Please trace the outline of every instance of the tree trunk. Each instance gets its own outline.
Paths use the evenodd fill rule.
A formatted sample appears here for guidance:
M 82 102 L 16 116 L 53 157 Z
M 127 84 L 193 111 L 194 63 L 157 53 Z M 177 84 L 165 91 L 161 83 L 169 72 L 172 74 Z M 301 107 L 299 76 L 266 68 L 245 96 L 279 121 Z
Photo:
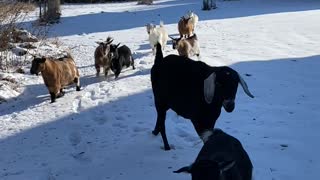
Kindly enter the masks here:
M 48 10 L 46 16 L 47 14 L 47 22 L 51 23 L 55 23 L 59 21 L 61 15 L 60 4 L 60 0 L 50 0 L 46 1 L 48 2 Z
M 145 4 L 149 5 L 153 4 L 153 0 L 138 0 L 138 4 Z
M 209 10 L 217 8 L 216 7 L 216 0 L 203 0 L 203 10 Z

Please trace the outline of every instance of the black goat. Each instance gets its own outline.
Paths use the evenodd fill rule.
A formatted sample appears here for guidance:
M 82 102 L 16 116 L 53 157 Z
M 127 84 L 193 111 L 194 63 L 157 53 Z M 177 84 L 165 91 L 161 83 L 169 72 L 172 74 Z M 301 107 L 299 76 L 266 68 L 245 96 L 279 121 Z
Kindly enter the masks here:
M 217 119 L 220 115 L 222 105 L 227 112 L 233 112 L 235 105 L 234 100 L 235 100 L 238 84 L 240 83 L 247 95 L 253 98 L 253 96 L 249 91 L 245 82 L 242 78 L 236 71 L 229 67 L 212 67 L 200 61 L 195 61 L 185 57 L 174 55 L 170 55 L 163 57 L 160 44 L 157 44 L 155 62 L 151 70 L 151 79 L 155 105 L 157 112 L 157 121 L 153 133 L 155 135 L 161 133 L 165 150 L 170 150 L 165 131 L 165 126 L 166 110 L 171 109 L 181 116 L 191 120 L 198 134 L 202 138 L 202 133 L 209 129 L 213 128 Z
M 252 180 L 252 172 L 253 166 L 251 161 L 247 153 L 244 149 L 240 141 L 234 137 L 226 133 L 219 129 L 215 129 L 211 134 L 212 134 L 204 144 L 197 157 L 195 161 L 192 165 L 184 167 L 174 172 L 177 173 L 184 172 L 191 173 L 192 180 Z
M 119 48 L 120 43 L 116 45 L 114 44 L 110 45 L 110 49 L 111 65 L 111 69 L 114 73 L 116 78 L 118 77 L 123 67 L 125 66 L 127 67 L 132 66 L 133 69 L 135 69 L 134 62 L 134 58 L 133 58 L 131 50 L 125 45 L 123 45 L 120 47 Z

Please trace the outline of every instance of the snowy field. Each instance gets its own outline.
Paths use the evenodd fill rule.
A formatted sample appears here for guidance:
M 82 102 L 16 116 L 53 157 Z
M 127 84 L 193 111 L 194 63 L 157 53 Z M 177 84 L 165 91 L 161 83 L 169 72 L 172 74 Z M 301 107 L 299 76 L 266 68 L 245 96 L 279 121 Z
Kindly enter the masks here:
M 144 25 L 151 22 L 158 24 L 162 19 L 169 34 L 178 36 L 177 23 L 182 15 L 189 10 L 193 10 L 198 14 L 200 21 L 195 29 L 200 41 L 201 60 L 213 66 L 229 65 L 243 76 L 255 98 L 251 99 L 239 88 L 234 112 L 227 114 L 223 109 L 216 125 L 241 141 L 250 156 L 254 166 L 254 175 L 256 180 L 319 180 L 320 160 L 320 130 L 320 77 L 320 0 L 259 0 L 217 1 L 218 9 L 211 11 L 201 11 L 202 0 L 161 0 L 150 6 L 138 5 L 134 2 L 85 5 L 63 5 L 61 23 L 53 26 L 49 35 L 53 38 L 58 37 L 63 44 L 71 48 L 81 75 L 82 91 L 77 92 L 74 87 L 68 88 L 64 97 L 51 104 L 49 95 L 40 76 L 12 74 L 22 85 L 21 93 L 11 95 L 15 97 L 0 105 L 0 180 L 7 180 L 137 180 L 183 180 L 192 179 L 189 175 L 172 173 L 172 171 L 193 162 L 202 145 L 190 121 L 179 117 L 171 110 L 167 115 L 166 127 L 169 142 L 174 149 L 170 151 L 164 151 L 161 136 L 154 137 L 151 133 L 157 120 L 150 80 L 150 70 L 154 61 Z M 119 79 L 115 80 L 113 74 L 107 78 L 95 76 L 93 53 L 96 46 L 95 41 L 104 40 L 109 35 L 115 38 L 114 43 L 120 42 L 130 47 L 134 53 L 136 70 L 129 68 L 122 72 Z M 169 42 L 163 54 L 177 54 Z M 28 24 L 33 21 L 31 16 Z

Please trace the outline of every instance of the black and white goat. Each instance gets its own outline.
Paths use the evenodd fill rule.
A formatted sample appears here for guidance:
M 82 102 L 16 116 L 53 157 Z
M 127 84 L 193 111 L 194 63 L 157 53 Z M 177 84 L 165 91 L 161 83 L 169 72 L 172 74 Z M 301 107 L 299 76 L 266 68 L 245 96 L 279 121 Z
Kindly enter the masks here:
M 207 141 L 205 141 L 203 146 L 198 155 L 194 163 L 189 166 L 184 167 L 174 172 L 179 173 L 183 172 L 190 173 L 192 177 L 192 180 L 252 180 L 252 174 L 253 166 L 249 156 L 243 147 L 240 141 L 234 137 L 226 133 L 219 129 L 215 129 L 209 133 L 213 134 L 209 136 Z
M 163 57 L 160 44 L 158 42 L 156 53 L 155 62 L 151 70 L 151 76 L 152 88 L 154 96 L 155 105 L 157 112 L 157 121 L 153 133 L 154 135 L 158 135 L 160 131 L 164 144 L 165 150 L 171 150 L 166 136 L 165 125 L 166 113 L 168 109 L 171 109 L 181 116 L 187 119 L 191 119 L 197 133 L 201 137 L 205 131 L 213 128 L 217 119 L 220 115 L 222 106 L 228 112 L 232 112 L 235 107 L 235 101 L 238 84 L 239 82 L 247 95 L 253 98 L 254 97 L 250 92 L 247 85 L 240 75 L 236 71 L 229 67 L 212 67 L 200 61 L 195 61 L 191 59 L 175 55 L 170 55 Z
M 198 39 L 196 34 L 195 33 L 191 36 L 186 38 L 181 37 L 179 38 L 174 38 L 170 36 L 169 36 L 172 40 L 172 45 L 173 49 L 177 49 L 179 55 L 181 56 L 190 57 L 196 55 L 199 59 L 200 53 L 200 51 Z
M 125 45 L 123 45 L 120 47 L 119 48 L 120 43 L 116 45 L 115 44 L 111 44 L 110 47 L 110 51 L 111 65 L 111 69 L 114 73 L 115 74 L 115 78 L 117 78 L 121 72 L 122 68 L 132 66 L 133 69 L 135 69 L 134 63 L 134 59 L 131 52 L 130 48 Z

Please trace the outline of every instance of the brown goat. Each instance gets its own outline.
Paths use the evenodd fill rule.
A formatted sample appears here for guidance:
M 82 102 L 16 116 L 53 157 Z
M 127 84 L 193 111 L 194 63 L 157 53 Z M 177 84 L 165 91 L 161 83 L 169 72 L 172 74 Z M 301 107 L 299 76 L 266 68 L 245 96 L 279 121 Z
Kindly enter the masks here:
M 193 33 L 194 28 L 194 24 L 190 21 L 190 17 L 186 19 L 187 18 L 181 17 L 178 23 L 178 30 L 181 38 L 182 37 L 188 37 L 192 35 Z
M 95 42 L 100 45 L 96 48 L 96 49 L 94 53 L 95 63 L 96 72 L 96 76 L 99 76 L 100 72 L 100 68 L 103 67 L 104 72 L 105 76 L 105 78 L 108 74 L 109 69 L 110 71 L 111 63 L 111 58 L 109 57 L 110 45 L 112 43 L 113 39 L 110 37 L 108 37 L 106 41 L 107 42 Z
M 30 71 L 31 74 L 36 74 L 37 76 L 40 71 L 44 81 L 44 82 L 48 89 L 51 97 L 51 103 L 55 102 L 56 98 L 62 97 L 64 94 L 63 88 L 74 83 L 76 83 L 76 91 L 80 91 L 80 79 L 79 72 L 73 59 L 69 53 L 68 55 L 62 58 L 56 59 L 49 58 L 43 57 L 42 58 L 38 57 L 34 57 Z

